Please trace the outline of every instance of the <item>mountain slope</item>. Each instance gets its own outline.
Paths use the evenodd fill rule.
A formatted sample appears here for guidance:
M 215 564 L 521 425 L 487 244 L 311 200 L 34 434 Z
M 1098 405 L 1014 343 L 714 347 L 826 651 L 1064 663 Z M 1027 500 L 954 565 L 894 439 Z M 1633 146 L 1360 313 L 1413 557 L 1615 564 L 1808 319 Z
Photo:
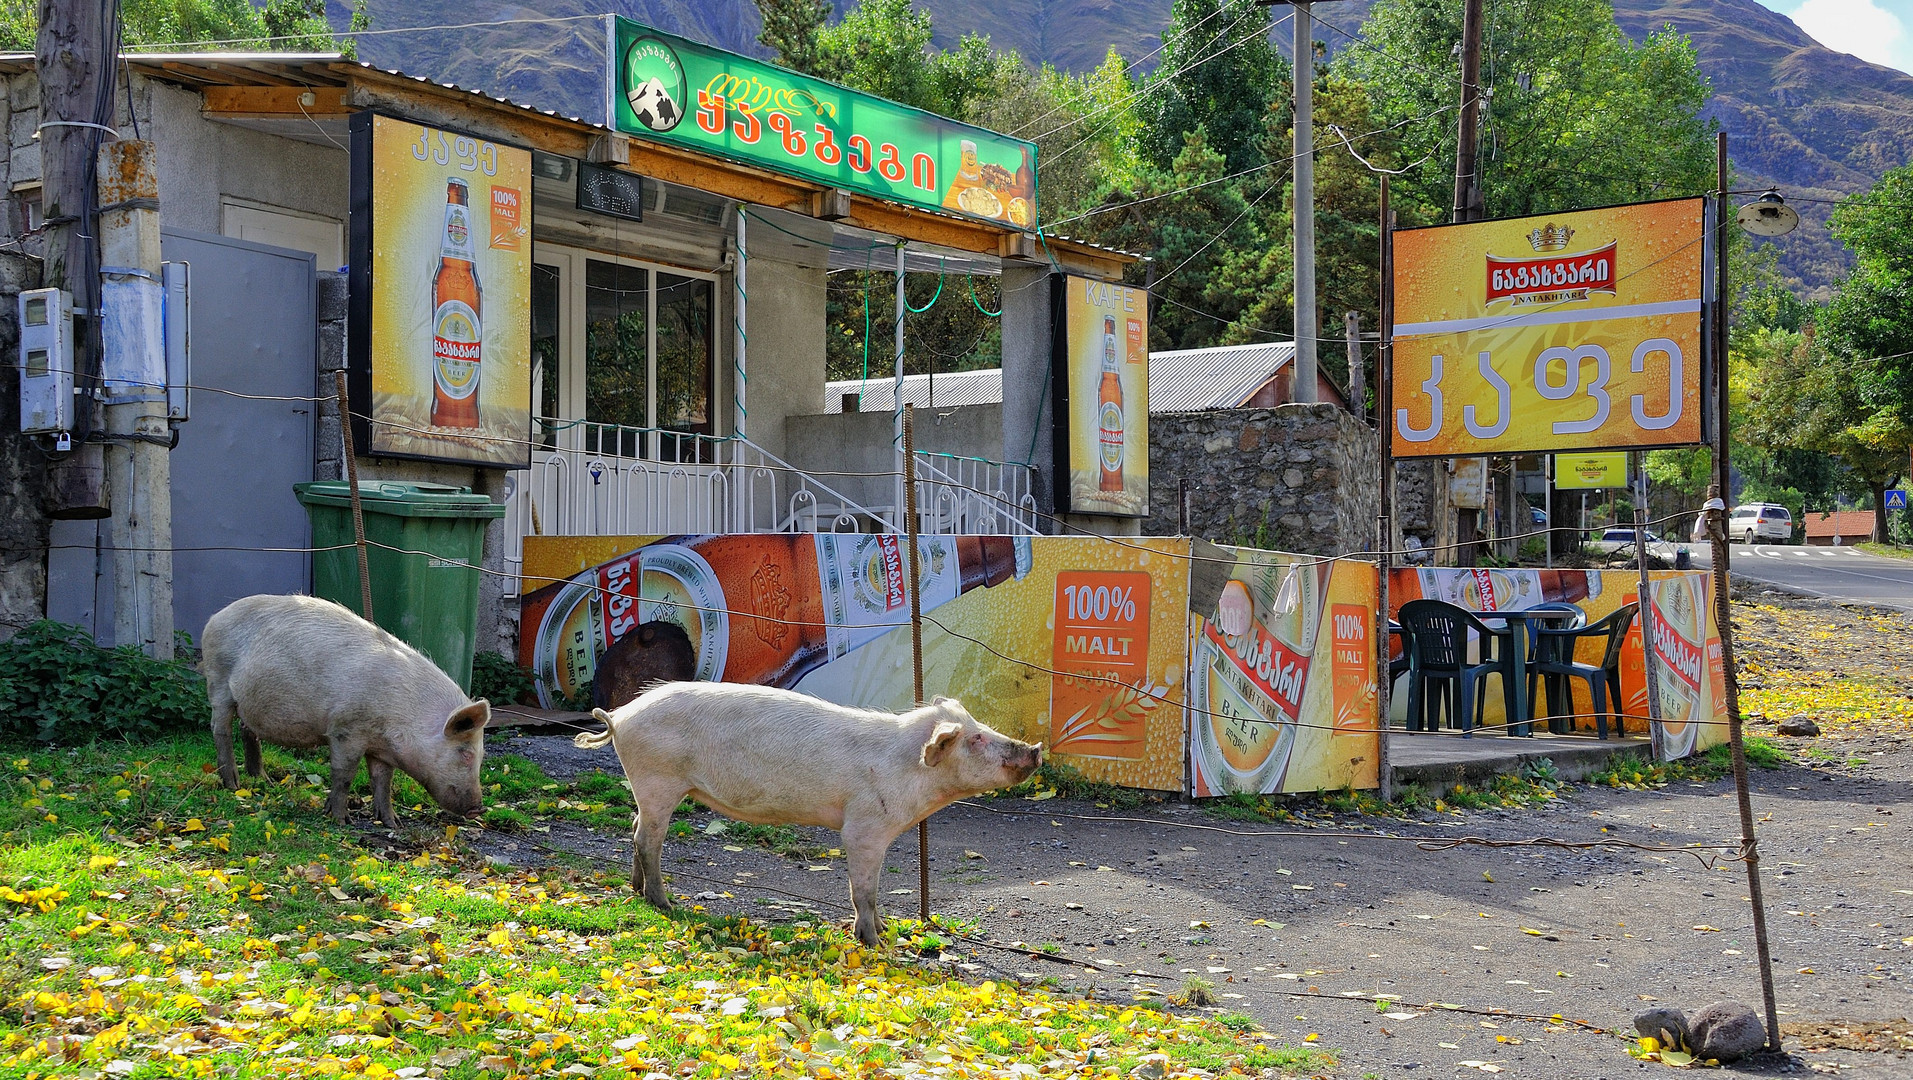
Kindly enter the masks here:
M 1728 132 L 1737 188 L 1781 187 L 1804 216 L 1801 228 L 1780 242 L 1783 269 L 1808 292 L 1823 291 L 1845 271 L 1845 254 L 1823 227 L 1833 200 L 1867 187 L 1886 170 L 1913 162 L 1913 76 L 1823 48 L 1786 18 L 1750 0 L 1615 0 L 1617 22 L 1637 39 L 1668 23 L 1691 37 L 1715 91 L 1709 110 Z M 577 20 L 372 36 L 361 40 L 361 56 L 375 63 L 590 119 L 602 119 L 605 100 L 605 48 L 601 22 Z M 932 13 L 938 45 L 952 47 L 965 33 L 985 33 L 998 48 L 1013 48 L 1030 60 L 1080 72 L 1098 65 L 1111 47 L 1134 60 L 1159 48 L 1171 0 L 916 0 Z M 616 0 L 611 9 L 653 26 L 733 50 L 762 55 L 755 39 L 760 22 L 753 0 Z M 374 29 L 540 18 L 554 20 L 603 12 L 587 0 L 538 0 L 537 6 L 492 0 L 373 0 Z M 1373 0 L 1344 0 L 1316 6 L 1317 20 L 1343 31 L 1356 31 Z M 1317 35 L 1332 51 L 1351 46 L 1340 31 L 1324 29 Z M 349 3 L 333 0 L 331 18 L 341 28 L 349 15 Z

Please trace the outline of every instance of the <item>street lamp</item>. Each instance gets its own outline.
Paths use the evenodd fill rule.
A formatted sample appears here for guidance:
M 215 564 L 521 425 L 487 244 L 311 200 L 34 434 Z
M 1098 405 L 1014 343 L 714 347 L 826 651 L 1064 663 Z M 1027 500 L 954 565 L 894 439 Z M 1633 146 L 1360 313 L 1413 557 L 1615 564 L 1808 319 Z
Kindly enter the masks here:
M 1737 220 L 1741 227 L 1751 234 L 1768 237 L 1782 236 L 1791 232 L 1799 225 L 1799 214 L 1786 204 L 1777 189 L 1770 188 L 1755 201 L 1740 208 L 1737 214 Z

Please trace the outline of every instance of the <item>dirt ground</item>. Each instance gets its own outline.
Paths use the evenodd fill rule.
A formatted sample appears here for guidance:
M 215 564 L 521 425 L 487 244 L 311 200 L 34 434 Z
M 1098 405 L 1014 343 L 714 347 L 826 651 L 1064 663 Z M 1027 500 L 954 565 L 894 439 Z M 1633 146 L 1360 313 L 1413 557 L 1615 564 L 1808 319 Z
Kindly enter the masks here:
M 982 940 L 1050 950 L 1074 963 L 960 941 L 943 954 L 956 976 L 1039 981 L 1115 999 L 1180 995 L 1190 977 L 1213 982 L 1214 1010 L 1247 1014 L 1275 1035 L 1337 1050 L 1336 1077 L 1402 1080 L 1497 1071 L 1511 1077 L 1603 1079 L 1665 1066 L 1637 1063 L 1624 1053 L 1633 1015 L 1653 1005 L 1694 1010 L 1723 998 L 1762 1007 L 1744 865 L 1727 860 L 1710 867 L 1686 853 L 1600 848 L 1448 846 L 1453 840 L 1618 839 L 1652 845 L 1733 844 L 1739 829 L 1731 780 L 1677 781 L 1664 788 L 1632 791 L 1576 785 L 1540 807 L 1422 814 L 1415 822 L 1312 811 L 1285 825 L 1240 824 L 1175 798 L 1123 813 L 1067 800 L 983 799 L 943 810 L 930 821 L 933 909 L 973 924 Z M 1906 724 L 1841 722 L 1813 744 L 1816 755 L 1752 775 L 1777 994 L 1789 1056 L 1735 1067 L 1756 1075 L 1811 1071 L 1867 1077 L 1913 1077 L 1913 731 Z M 844 918 L 848 883 L 842 858 L 795 859 L 702 833 L 666 844 L 665 861 L 676 890 L 709 909 L 767 919 Z M 1820 604 L 1766 598 L 1778 615 L 1747 609 L 1748 653 L 1772 683 L 1808 672 L 1883 675 L 1907 661 L 1909 624 Z M 497 858 L 536 864 L 556 848 L 624 863 L 630 838 L 554 822 L 549 833 L 484 834 L 478 842 Z M 565 738 L 517 737 L 494 747 L 533 758 L 556 780 L 618 765 L 610 751 L 578 751 Z M 889 852 L 886 910 L 914 914 L 918 860 L 909 834 Z M 1871 647 L 1822 653 L 1795 621 L 1872 638 Z M 818 851 L 836 845 L 835 834 L 816 832 Z

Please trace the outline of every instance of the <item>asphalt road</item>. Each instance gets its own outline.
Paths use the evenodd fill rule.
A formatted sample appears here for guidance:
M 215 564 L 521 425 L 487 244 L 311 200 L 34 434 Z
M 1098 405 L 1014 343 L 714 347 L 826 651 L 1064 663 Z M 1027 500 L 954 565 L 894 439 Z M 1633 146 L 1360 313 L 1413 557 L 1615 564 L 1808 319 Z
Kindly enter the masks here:
M 1734 545 L 1730 557 L 1731 573 L 1737 578 L 1748 579 L 1840 602 L 1869 604 L 1913 613 L 1913 560 L 1876 557 L 1849 547 L 1767 546 Z M 1696 566 L 1712 565 L 1705 545 L 1693 545 Z

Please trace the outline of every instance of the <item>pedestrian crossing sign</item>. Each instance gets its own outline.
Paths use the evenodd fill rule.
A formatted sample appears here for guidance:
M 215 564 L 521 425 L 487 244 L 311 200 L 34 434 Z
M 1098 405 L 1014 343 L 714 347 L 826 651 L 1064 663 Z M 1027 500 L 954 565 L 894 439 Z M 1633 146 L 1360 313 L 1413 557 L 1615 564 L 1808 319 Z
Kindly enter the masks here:
M 1908 507 L 1907 491 L 1902 489 L 1885 491 L 1885 504 L 1887 510 L 1904 510 Z

